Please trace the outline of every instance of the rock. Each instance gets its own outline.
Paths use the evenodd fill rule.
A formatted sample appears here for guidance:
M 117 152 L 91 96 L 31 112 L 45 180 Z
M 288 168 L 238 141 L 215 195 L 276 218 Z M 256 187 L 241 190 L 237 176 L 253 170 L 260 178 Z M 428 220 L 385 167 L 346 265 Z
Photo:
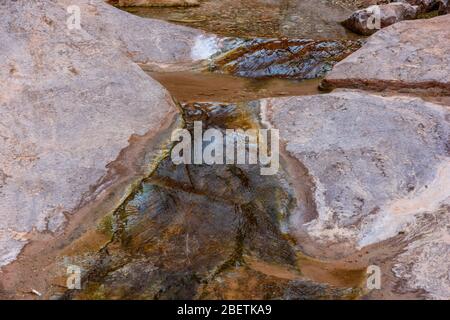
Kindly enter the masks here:
M 428 293 L 428 296 L 433 299 L 449 300 L 450 296 L 450 261 L 450 239 L 449 235 L 450 221 L 450 207 L 444 206 L 437 211 L 418 217 L 410 235 L 408 237 L 409 242 L 405 249 L 394 261 L 393 271 L 396 276 L 402 280 L 399 286 L 399 290 L 404 292 L 422 290 Z
M 333 70 L 328 74 L 322 83 L 322 87 L 326 89 L 339 87 L 356 88 L 363 88 L 377 90 L 410 90 L 444 94 L 450 94 L 450 45 L 450 16 L 446 15 L 430 19 L 401 22 L 381 31 L 370 37 L 363 47 L 334 66 Z
M 438 14 L 442 15 L 450 13 L 450 1 L 448 0 L 439 0 Z
M 120 49 L 136 63 L 158 65 L 164 67 L 175 64 L 181 66 L 202 59 L 206 59 L 218 49 L 218 40 L 214 35 L 210 35 L 198 30 L 169 23 L 159 20 L 141 18 L 110 6 L 101 0 L 79 0 L 75 2 L 70 0 L 58 0 L 58 4 L 66 8 L 75 4 L 81 8 L 81 26 L 84 31 L 90 34 L 101 34 L 105 39 L 109 39 L 111 45 Z
M 108 3 L 118 6 L 131 6 L 164 7 L 189 6 L 196 6 L 200 5 L 200 0 L 109 0 Z
M 95 263 L 86 267 L 88 271 L 82 290 L 67 291 L 66 298 L 88 299 L 98 295 L 126 299 L 135 298 L 144 299 L 185 299 L 202 298 L 213 296 L 216 289 L 222 294 L 229 290 L 224 288 L 223 278 L 236 274 L 251 256 L 261 262 L 278 265 L 290 269 L 297 278 L 295 253 L 287 240 L 279 230 L 277 216 L 282 215 L 289 203 L 289 197 L 275 178 L 268 176 L 261 176 L 258 166 L 238 165 L 175 165 L 168 156 L 159 163 L 157 170 L 139 186 L 136 191 L 114 214 L 113 230 L 117 230 L 107 248 L 108 254 L 98 254 Z M 190 104 L 183 106 L 183 116 L 187 128 L 192 127 L 194 121 L 205 120 L 204 127 L 226 128 L 243 126 L 248 116 L 235 105 Z M 270 294 L 280 298 L 287 281 L 276 295 L 263 286 L 268 275 L 260 274 L 260 295 Z M 256 293 L 249 291 L 240 293 L 247 297 Z M 231 292 L 235 282 L 231 278 Z
M 361 44 L 359 41 L 345 40 L 326 41 L 316 40 L 259 39 L 251 40 L 229 39 L 222 40 L 222 49 L 229 48 L 223 54 L 215 56 L 210 65 L 210 70 L 222 72 L 242 77 L 257 78 L 265 78 L 272 77 L 302 79 L 310 79 L 323 76 L 329 71 L 336 62 L 341 60 L 351 53 L 359 48 Z
M 336 300 L 351 299 L 357 296 L 356 290 L 349 289 L 335 288 L 322 284 L 313 283 L 306 281 L 299 280 L 295 280 L 290 282 L 289 286 L 286 290 L 283 299 L 290 300 L 315 300 L 319 299 L 330 300 Z
M 306 224 L 301 224 L 303 212 L 300 205 L 290 218 L 290 233 L 301 238 L 304 231 L 317 243 L 322 244 L 326 253 L 333 257 L 348 254 L 356 249 L 391 239 L 401 233 L 405 234 L 406 251 L 401 250 L 402 244 L 397 242 L 397 275 L 409 281 L 405 290 L 423 289 L 432 297 L 450 298 L 449 282 L 441 281 L 449 278 L 450 258 L 450 242 L 448 238 L 450 193 L 447 187 L 450 183 L 450 121 L 449 107 L 426 102 L 418 98 L 395 96 L 384 97 L 357 91 L 343 91 L 323 95 L 262 100 L 266 117 L 280 132 L 280 137 L 286 144 L 287 152 L 305 166 L 315 185 L 314 196 L 319 217 Z
M 1 20 L 0 25 L 0 58 L 2 62 L 0 99 L 0 266 L 11 262 L 27 242 L 30 230 L 58 232 L 69 214 L 77 212 L 97 199 L 108 197 L 114 189 L 116 202 L 124 193 L 127 185 L 149 171 L 148 161 L 161 154 L 160 141 L 173 125 L 178 113 L 176 107 L 167 91 L 143 72 L 134 62 L 175 63 L 195 61 L 192 53 L 197 37 L 202 37 L 203 33 L 157 21 L 138 18 L 116 9 L 100 1 L 54 1 L 46 0 L 26 1 L 0 1 Z M 81 10 L 81 30 L 69 30 L 66 24 L 68 5 L 78 5 Z M 146 148 L 138 144 L 146 141 Z M 122 164 L 125 158 L 127 168 Z
M 407 3 L 414 6 L 418 6 L 419 8 L 419 12 L 423 13 L 425 12 L 429 12 L 437 9 L 439 5 L 439 0 L 397 0 L 393 2 L 398 2 Z
M 388 4 L 371 6 L 365 9 L 359 10 L 353 13 L 349 18 L 342 22 L 345 27 L 354 32 L 363 35 L 370 35 L 378 31 L 379 29 L 387 27 L 400 21 L 414 19 L 417 17 L 418 11 L 418 6 L 412 6 L 406 3 L 390 3 Z
M 450 165 L 448 152 L 449 112 L 444 107 L 426 102 L 420 99 L 396 96 L 392 97 L 383 97 L 356 91 L 344 91 L 325 95 L 272 99 L 262 100 L 267 106 L 271 121 L 275 127 L 280 129 L 280 136 L 287 143 L 286 148 L 288 152 L 306 166 L 316 185 L 315 194 L 319 217 L 311 230 L 318 227 L 340 235 L 347 235 L 352 238 L 355 244 L 366 245 L 395 235 L 402 219 L 408 216 L 406 211 L 427 207 L 432 208 L 448 196 L 448 191 L 438 190 L 448 183 Z M 362 228 L 366 219 L 379 216 L 392 219 L 392 224 L 386 225 L 386 229 L 378 228 L 371 233 Z M 400 203 L 402 198 L 419 198 L 428 194 L 427 202 L 413 208 L 401 208 Z M 392 216 L 393 212 L 404 209 L 403 218 Z

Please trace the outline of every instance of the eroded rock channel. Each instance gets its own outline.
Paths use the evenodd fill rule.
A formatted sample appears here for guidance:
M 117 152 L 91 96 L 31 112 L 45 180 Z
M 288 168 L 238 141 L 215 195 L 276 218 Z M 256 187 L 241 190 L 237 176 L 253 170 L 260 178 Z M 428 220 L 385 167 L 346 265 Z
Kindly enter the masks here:
M 96 252 L 74 255 L 65 260 L 83 267 L 83 290 L 55 290 L 54 297 L 66 299 L 210 299 L 226 298 L 259 299 L 350 299 L 360 296 L 364 270 L 361 266 L 334 266 L 305 256 L 293 237 L 289 236 L 288 228 L 290 212 L 301 202 L 305 210 L 305 223 L 317 217 L 312 191 L 313 184 L 305 169 L 297 164 L 300 189 L 295 190 L 288 173 L 282 169 L 274 176 L 262 176 L 258 165 L 175 165 L 168 154 L 159 163 L 155 171 L 141 182 L 115 212 L 103 218 L 97 231 L 110 239 Z M 361 42 L 352 40 L 296 40 L 223 38 L 219 50 L 201 70 L 166 72 L 143 65 L 144 70 L 164 85 L 178 101 L 184 127 L 192 131 L 193 121 L 201 121 L 205 129 L 262 129 L 260 98 L 267 97 L 312 94 L 318 94 L 318 83 L 333 65 L 360 47 Z M 282 161 L 291 161 L 288 155 Z
M 28 161 L 44 166 L 40 175 L 49 173 L 43 154 L 61 159 L 55 166 L 74 175 L 63 184 L 58 179 L 25 193 L 25 200 L 54 210 L 36 220 L 32 212 L 23 211 L 16 231 L 8 223 L 1 226 L 0 243 L 14 244 L 14 251 L 4 245 L 0 252 L 5 265 L 13 261 L 23 247 L 21 258 L 1 269 L 0 296 L 9 298 L 37 296 L 55 299 L 344 299 L 367 298 L 449 298 L 449 195 L 446 187 L 450 183 L 449 140 L 448 56 L 436 38 L 417 39 L 429 29 L 447 40 L 450 33 L 440 25 L 450 22 L 448 17 L 397 25 L 380 31 L 366 43 L 343 31 L 337 22 L 348 10 L 326 1 L 318 2 L 333 18 L 320 19 L 320 30 L 312 28 L 317 7 L 296 17 L 286 9 L 302 5 L 300 1 L 257 1 L 256 14 L 267 15 L 265 8 L 281 4 L 275 19 L 267 19 L 267 31 L 258 22 L 242 32 L 231 32 L 243 23 L 239 20 L 234 28 L 226 18 L 217 36 L 151 19 L 141 19 L 100 2 L 78 0 L 88 14 L 86 28 L 89 33 L 69 37 L 54 25 L 63 20 L 65 0 L 41 0 L 25 7 L 43 23 L 42 34 L 52 33 L 52 37 L 27 38 L 25 32 L 4 36 L 10 52 L 22 52 L 9 37 L 25 42 L 33 40 L 46 45 L 58 40 L 61 52 L 70 52 L 68 60 L 57 60 L 56 67 L 66 70 L 66 61 L 73 61 L 66 74 L 52 73 L 58 83 L 67 76 L 84 79 L 87 86 L 70 90 L 82 93 L 93 128 L 80 126 L 77 113 L 54 112 L 54 119 L 76 123 L 70 141 L 55 137 L 51 146 L 35 141 L 41 156 Z M 175 165 L 171 156 L 170 133 L 181 127 L 192 132 L 195 121 L 201 121 L 204 130 L 251 129 L 277 128 L 280 132 L 280 167 L 276 175 L 262 176 L 259 165 Z M 9 59 L 9 90 L 30 86 L 23 100 L 8 94 L 4 104 L 14 106 L 24 101 L 34 115 L 35 97 L 52 95 L 49 104 L 65 100 L 66 86 L 54 91 L 51 83 L 37 81 L 43 66 L 52 63 L 45 55 L 38 54 L 21 61 Z M 199 23 L 207 30 L 213 25 L 208 14 L 197 21 L 199 15 L 219 4 L 216 0 L 191 8 L 127 9 L 142 16 L 161 14 L 161 18 L 195 26 Z M 79 148 L 80 161 L 95 162 L 99 170 L 90 173 L 70 158 L 65 144 L 87 140 L 84 131 L 101 132 L 104 139 L 90 149 Z M 0 168 L 0 194 L 15 211 L 20 209 L 10 204 L 24 161 L 18 164 L 11 158 L 11 167 Z M 80 50 L 89 57 L 91 48 L 100 43 L 109 60 L 116 56 L 126 67 L 93 65 L 72 56 Z M 369 291 L 366 285 L 367 266 L 378 265 L 383 273 L 383 290 Z M 67 290 L 67 266 L 76 266 L 82 269 L 81 289 Z M 111 104 L 107 118 L 113 129 L 102 122 L 103 102 L 91 87 L 100 88 Z M 395 69 L 383 60 L 386 38 L 391 39 L 390 54 L 399 60 Z M 89 73 L 113 73 L 118 82 L 105 86 Z M 312 39 L 292 36 L 300 33 L 293 24 L 301 20 Z M 4 126 L 5 146 L 14 151 L 8 135 L 22 135 Z M 5 20 L 7 28 L 36 28 L 20 22 Z M 68 98 L 66 111 L 81 109 Z M 409 36 L 410 23 L 424 28 Z M 72 197 L 48 198 L 61 190 Z M 324 89 L 344 88 L 331 93 L 319 92 L 319 82 Z M 29 84 L 21 73 L 37 75 Z M 31 135 L 46 131 L 33 125 Z M 150 34 L 157 44 L 142 42 Z M 13 109 L 2 109 L 7 119 Z M 79 40 L 83 49 L 72 49 Z M 424 49 L 426 55 L 410 56 Z M 33 72 L 24 67 L 28 63 L 35 68 Z M 86 181 L 75 180 L 82 173 Z M 120 145 L 110 144 L 120 138 Z
M 86 259 L 74 258 L 77 263 L 87 265 L 84 289 L 66 292 L 62 298 L 169 299 L 245 298 L 249 299 L 298 298 L 304 299 L 323 298 L 352 298 L 358 295 L 358 282 L 362 279 L 359 270 L 348 270 L 348 287 L 335 287 L 325 283 L 317 283 L 303 276 L 299 262 L 301 256 L 292 239 L 282 230 L 288 216 L 296 201 L 285 175 L 282 171 L 276 176 L 261 176 L 258 165 L 175 165 L 168 156 L 160 162 L 158 167 L 112 215 L 104 218 L 101 231 L 111 235 L 111 241 L 96 254 Z M 245 129 L 259 127 L 258 104 L 244 104 L 190 103 L 182 105 L 184 121 L 187 128 L 192 128 L 193 121 L 203 121 L 205 128 L 230 129 Z

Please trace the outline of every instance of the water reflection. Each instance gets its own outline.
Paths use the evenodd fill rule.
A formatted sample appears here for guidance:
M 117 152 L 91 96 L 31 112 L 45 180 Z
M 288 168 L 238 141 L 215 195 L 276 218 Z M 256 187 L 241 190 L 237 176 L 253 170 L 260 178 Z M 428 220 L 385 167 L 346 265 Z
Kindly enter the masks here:
M 210 0 L 204 2 L 198 7 L 153 8 L 149 7 L 140 8 L 132 7 L 124 9 L 136 15 L 164 20 L 200 29 L 223 36 L 243 37 L 250 38 L 258 37 L 275 38 L 280 37 L 326 39 L 354 39 L 359 37 L 349 32 L 338 23 L 344 20 L 351 14 L 351 10 L 327 0 Z

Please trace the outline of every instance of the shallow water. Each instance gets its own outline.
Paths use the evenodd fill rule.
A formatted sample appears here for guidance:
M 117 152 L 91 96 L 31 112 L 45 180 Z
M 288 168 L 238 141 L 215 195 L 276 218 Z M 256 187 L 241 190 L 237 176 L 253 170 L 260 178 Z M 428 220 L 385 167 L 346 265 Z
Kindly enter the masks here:
M 282 166 L 275 176 L 261 176 L 259 165 L 175 165 L 169 156 L 160 161 L 155 172 L 141 182 L 113 214 L 104 218 L 101 231 L 111 237 L 111 241 L 90 259 L 82 291 L 66 291 L 64 298 L 155 299 L 197 299 L 237 298 L 244 299 L 353 298 L 359 295 L 363 269 L 341 268 L 304 257 L 286 229 L 288 216 L 297 203 L 306 199 L 298 198 Z M 338 46 L 339 50 L 316 50 L 321 55 L 303 52 L 303 43 L 274 40 L 262 45 L 256 40 L 256 44 L 239 47 L 216 61 L 215 73 L 195 71 L 157 72 L 146 70 L 149 75 L 163 85 L 179 103 L 185 129 L 192 130 L 193 121 L 202 121 L 204 128 L 227 129 L 261 129 L 259 98 L 319 94 L 320 71 L 310 75 L 313 80 L 300 80 L 308 77 L 306 72 L 290 72 L 310 65 L 317 69 L 322 60 L 339 60 L 347 48 L 354 51 L 353 45 L 331 43 L 332 49 Z M 204 1 L 200 7 L 186 8 L 129 8 L 128 11 L 147 17 L 154 17 L 198 28 L 228 37 L 276 37 L 347 38 L 353 36 L 343 31 L 337 22 L 346 12 L 325 0 L 301 1 L 252 0 L 248 1 Z M 263 73 L 262 78 L 251 72 L 265 67 L 279 72 Z M 227 70 L 228 63 L 240 60 L 239 70 Z M 301 78 L 294 81 L 288 77 Z M 312 46 L 322 48 L 321 44 Z
M 320 79 L 304 80 L 270 79 L 253 79 L 237 77 L 225 74 L 192 72 L 186 71 L 182 72 L 160 73 L 150 71 L 150 75 L 168 89 L 171 94 L 180 102 L 206 102 L 211 101 L 230 102 L 239 102 L 255 100 L 263 98 L 272 97 L 318 94 L 320 93 L 318 88 Z
M 237 76 L 256 79 L 269 78 L 295 79 L 299 80 L 310 79 L 316 79 L 325 76 L 337 62 L 342 60 L 361 46 L 362 41 L 348 40 L 321 40 L 299 39 L 260 39 L 262 38 L 244 40 L 233 38 L 227 38 L 221 42 L 225 44 L 226 50 L 218 54 L 214 55 L 209 64 L 209 71 L 220 72 Z
M 301 298 L 353 298 L 359 294 L 362 271 L 337 267 L 303 257 L 290 238 L 280 230 L 296 201 L 282 171 L 273 176 L 261 176 L 259 165 L 175 165 L 168 156 L 159 163 L 155 172 L 145 179 L 128 199 L 103 224 L 102 232 L 111 235 L 111 241 L 94 257 L 90 259 L 90 265 L 83 280 L 84 290 L 66 291 L 64 298 L 93 299 L 206 299 L 229 298 L 254 299 Z M 229 129 L 259 128 L 259 104 L 255 102 L 230 104 L 218 103 L 192 103 L 182 104 L 182 114 L 186 128 L 192 130 L 193 121 L 203 121 L 204 128 Z
M 338 23 L 344 20 L 351 14 L 351 10 L 343 7 L 329 0 L 207 0 L 197 7 L 185 7 L 167 8 L 145 7 L 139 8 L 133 7 L 123 8 L 129 12 L 144 17 L 160 19 L 183 25 L 200 29 L 223 36 L 251 38 L 259 37 L 272 38 L 286 37 L 291 38 L 336 39 L 355 39 L 360 37 L 346 30 Z

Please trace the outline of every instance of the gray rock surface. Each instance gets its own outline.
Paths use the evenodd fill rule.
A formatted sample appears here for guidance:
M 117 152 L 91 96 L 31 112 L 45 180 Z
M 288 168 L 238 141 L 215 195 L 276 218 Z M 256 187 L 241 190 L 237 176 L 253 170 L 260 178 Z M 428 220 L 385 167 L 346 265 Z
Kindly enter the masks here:
M 74 212 L 114 182 L 114 178 L 108 181 L 103 181 L 113 170 L 110 165 L 130 143 L 130 138 L 137 135 L 155 138 L 173 123 L 177 110 L 170 96 L 163 87 L 146 75 L 134 62 L 175 63 L 188 62 L 197 59 L 191 55 L 196 39 L 204 34 L 191 29 L 136 17 L 116 9 L 100 1 L 70 0 L 6 1 L 0 2 L 0 59 L 1 63 L 0 74 L 0 198 L 0 266 L 12 261 L 26 243 L 29 231 L 58 231 L 65 220 L 66 214 Z M 65 22 L 69 16 L 66 10 L 69 5 L 78 5 L 81 10 L 81 30 L 69 30 Z M 156 147 L 149 157 L 159 153 Z M 142 174 L 147 168 L 135 169 Z
M 418 12 L 418 6 L 412 6 L 407 3 L 399 2 L 397 3 L 392 3 L 381 5 L 376 5 L 368 7 L 369 8 L 359 10 L 355 12 L 347 19 L 342 22 L 345 27 L 354 32 L 363 35 L 371 35 L 383 28 L 404 20 L 416 19 Z
M 408 244 L 404 252 L 399 255 L 395 260 L 392 270 L 396 276 L 404 280 L 399 289 L 404 292 L 411 290 L 425 290 L 430 298 L 448 300 L 450 297 L 450 267 L 449 263 L 450 259 L 450 207 L 444 206 L 437 211 L 422 215 L 418 217 L 413 225 L 410 229 L 411 231 L 407 238 Z
M 399 259 L 398 269 L 403 271 L 402 275 L 411 282 L 409 288 L 424 289 L 435 297 L 450 297 L 450 282 L 441 282 L 449 277 L 450 259 L 450 247 L 448 223 L 450 196 L 450 158 L 449 154 L 450 120 L 449 107 L 426 102 L 418 98 L 395 96 L 384 97 L 357 91 L 343 91 L 322 95 L 263 100 L 266 117 L 280 132 L 280 137 L 286 144 L 286 151 L 306 167 L 315 184 L 314 195 L 318 213 L 317 219 L 302 225 L 298 223 L 304 213 L 300 208 L 290 217 L 291 231 L 294 235 L 305 230 L 310 236 L 326 246 L 341 243 L 354 245 L 352 250 L 389 239 L 401 232 L 409 236 L 408 249 Z M 439 217 L 430 221 L 429 215 Z M 448 222 L 435 223 L 440 220 Z
M 217 44 L 216 37 L 195 29 L 174 25 L 160 20 L 144 19 L 115 8 L 105 3 L 101 0 L 79 0 L 75 1 L 69 0 L 56 0 L 57 4 L 65 9 L 72 5 L 78 5 L 81 10 L 81 27 L 88 35 L 99 35 L 112 46 L 116 46 L 125 53 L 135 62 L 139 63 L 166 64 L 180 64 L 189 63 L 199 59 L 208 58 L 214 51 Z
M 430 19 L 401 22 L 382 30 L 371 36 L 363 47 L 337 64 L 324 80 L 322 84 L 324 88 L 346 87 L 351 88 L 361 88 L 379 90 L 404 90 L 425 91 L 450 94 L 450 43 L 450 15 L 446 15 Z

